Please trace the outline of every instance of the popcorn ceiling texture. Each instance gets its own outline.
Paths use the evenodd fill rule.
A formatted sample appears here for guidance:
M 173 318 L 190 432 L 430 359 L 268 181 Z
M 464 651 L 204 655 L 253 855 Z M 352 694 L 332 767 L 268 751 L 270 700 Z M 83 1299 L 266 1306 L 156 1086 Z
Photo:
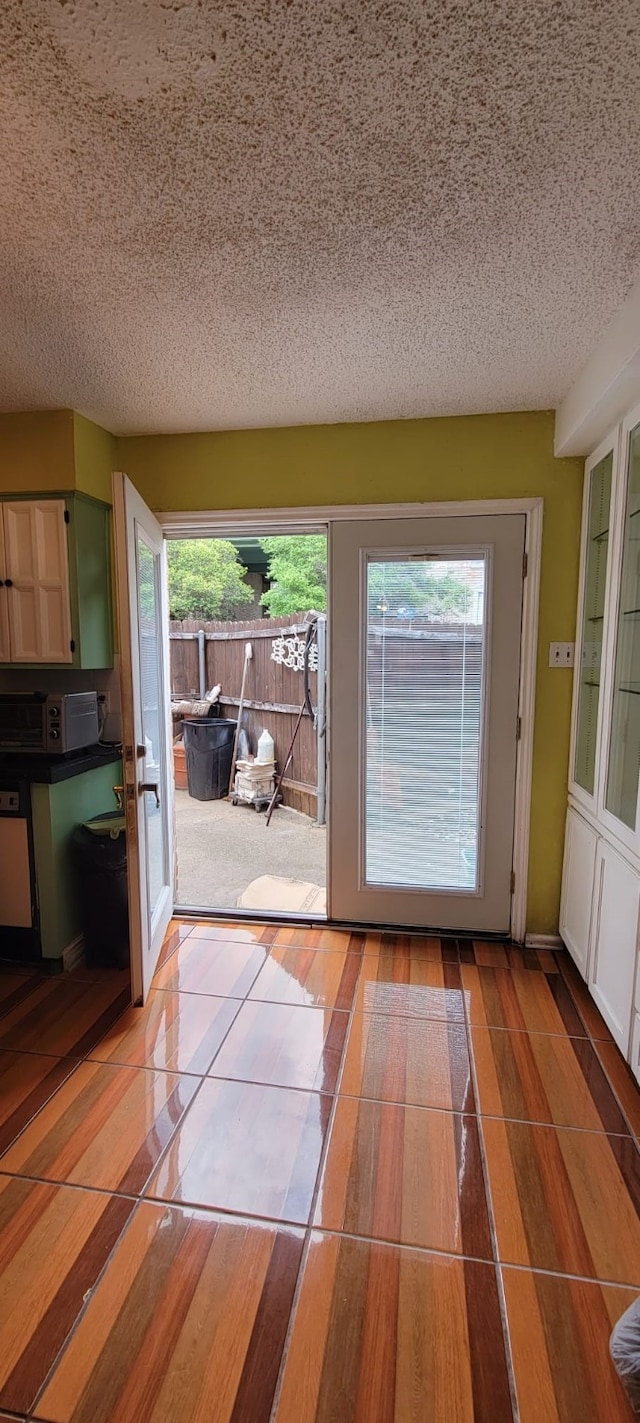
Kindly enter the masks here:
M 0 119 L 4 152 L 0 190 L 0 409 L 73 406 L 117 433 L 235 427 L 550 407 L 562 398 L 640 271 L 640 161 L 637 0 L 425 0 L 79 0 L 4 0 L 0 9 Z

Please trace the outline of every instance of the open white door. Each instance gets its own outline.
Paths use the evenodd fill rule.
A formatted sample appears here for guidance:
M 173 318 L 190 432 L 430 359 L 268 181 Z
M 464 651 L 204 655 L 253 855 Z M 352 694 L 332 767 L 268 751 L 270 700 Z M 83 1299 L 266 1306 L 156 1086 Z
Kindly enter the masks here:
M 173 782 L 170 770 L 171 740 L 169 731 L 168 646 L 168 608 L 164 538 L 160 526 L 125 475 L 113 474 L 113 497 L 121 675 L 123 758 L 127 835 L 132 992 L 133 1002 L 145 1001 L 173 908 Z

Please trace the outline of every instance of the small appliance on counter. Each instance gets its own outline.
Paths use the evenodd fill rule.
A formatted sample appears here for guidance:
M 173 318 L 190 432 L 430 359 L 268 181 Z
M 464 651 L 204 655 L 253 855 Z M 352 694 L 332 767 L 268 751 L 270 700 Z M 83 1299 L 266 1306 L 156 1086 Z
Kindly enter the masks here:
M 97 694 L 94 690 L 72 693 L 16 692 L 0 693 L 0 756 L 15 752 L 66 756 L 70 753 L 98 744 L 99 728 Z

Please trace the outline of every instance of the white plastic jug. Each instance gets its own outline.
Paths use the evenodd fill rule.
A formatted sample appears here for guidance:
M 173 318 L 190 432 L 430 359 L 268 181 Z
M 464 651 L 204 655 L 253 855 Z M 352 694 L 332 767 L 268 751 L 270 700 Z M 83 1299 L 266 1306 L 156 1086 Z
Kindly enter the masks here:
M 274 762 L 275 756 L 275 751 L 274 740 L 268 730 L 264 729 L 261 733 L 257 745 L 257 754 L 256 759 L 258 763 L 265 764 Z

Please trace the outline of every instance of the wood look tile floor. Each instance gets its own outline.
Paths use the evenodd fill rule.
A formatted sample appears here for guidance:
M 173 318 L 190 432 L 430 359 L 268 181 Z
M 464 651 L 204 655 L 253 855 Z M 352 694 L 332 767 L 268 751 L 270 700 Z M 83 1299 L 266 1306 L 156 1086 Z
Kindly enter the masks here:
M 265 924 L 173 922 L 146 1007 L 130 1008 L 124 975 L 81 969 L 58 982 L 20 971 L 0 971 L 0 1418 L 50 1423 L 630 1423 L 630 1410 L 607 1353 L 610 1328 L 640 1291 L 640 1093 L 568 956 L 478 941 Z

